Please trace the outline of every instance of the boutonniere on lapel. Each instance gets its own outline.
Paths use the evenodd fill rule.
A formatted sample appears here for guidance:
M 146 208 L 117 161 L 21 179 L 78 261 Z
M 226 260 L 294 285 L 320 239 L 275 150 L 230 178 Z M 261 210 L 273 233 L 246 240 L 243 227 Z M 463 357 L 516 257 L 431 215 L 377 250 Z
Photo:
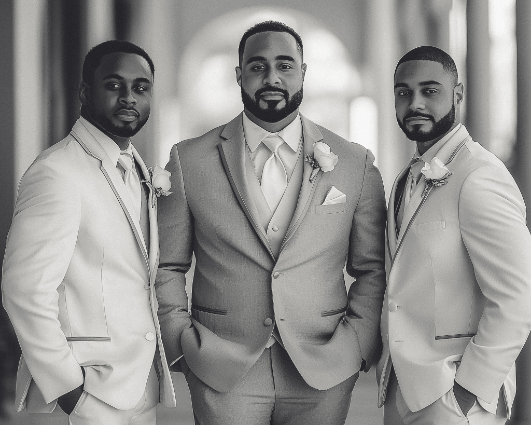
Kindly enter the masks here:
M 425 196 L 432 187 L 439 187 L 447 184 L 449 178 L 452 174 L 446 166 L 435 156 L 430 162 L 425 164 L 421 171 L 425 178 L 425 186 L 423 196 Z
M 338 161 L 338 156 L 332 152 L 330 148 L 326 143 L 322 142 L 317 142 L 313 144 L 314 150 L 313 154 L 306 154 L 305 161 L 309 163 L 313 168 L 309 179 L 311 183 L 313 183 L 319 170 L 321 170 L 324 172 L 328 172 L 333 170 Z
M 153 167 L 148 168 L 149 180 L 143 180 L 143 182 L 147 184 L 151 191 L 156 195 L 152 201 L 152 207 L 156 206 L 155 205 L 156 199 L 161 196 L 166 196 L 170 195 L 171 183 L 170 179 L 171 173 L 157 165 L 154 169 Z

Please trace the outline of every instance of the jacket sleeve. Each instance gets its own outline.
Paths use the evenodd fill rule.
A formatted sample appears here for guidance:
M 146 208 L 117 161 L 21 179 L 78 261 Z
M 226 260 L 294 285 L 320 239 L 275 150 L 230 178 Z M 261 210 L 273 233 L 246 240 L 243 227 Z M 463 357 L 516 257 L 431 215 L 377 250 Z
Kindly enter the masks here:
M 477 282 L 486 301 L 476 335 L 469 342 L 456 375 L 456 382 L 480 398 L 489 403 L 494 400 L 525 342 L 531 328 L 531 238 L 525 220 L 525 205 L 514 181 L 506 169 L 495 166 L 483 166 L 473 171 L 464 182 L 459 199 L 459 218 L 462 236 L 473 266 Z
M 380 331 L 379 333 L 381 312 L 386 283 L 384 254 L 386 213 L 384 188 L 379 171 L 373 164 L 374 158 L 371 152 L 367 151 L 361 194 L 354 213 L 351 229 L 349 249 L 346 266 L 347 273 L 356 279 L 350 287 L 348 294 L 349 304 L 347 314 L 347 321 L 355 328 L 362 357 L 365 361 L 365 371 L 368 371 L 372 364 L 377 360 L 381 348 Z
M 183 354 L 180 342 L 181 332 L 192 325 L 188 309 L 188 300 L 185 274 L 190 269 L 192 260 L 193 226 L 193 218 L 187 200 L 177 144 L 172 149 L 166 169 L 171 172 L 171 180 L 172 194 L 166 197 L 159 198 L 158 209 L 158 220 L 160 244 L 160 260 L 155 287 L 159 306 L 158 313 L 164 347 L 169 365 L 175 364 L 177 371 L 180 365 L 174 363 L 181 358 Z
M 3 304 L 14 326 L 25 360 L 33 378 L 47 403 L 83 384 L 82 370 L 71 352 L 59 321 L 59 288 L 67 271 L 76 243 L 81 215 L 79 194 L 72 179 L 67 177 L 53 161 L 48 158 L 44 160 L 38 160 L 31 166 L 22 179 L 9 234 L 3 266 L 2 285 Z

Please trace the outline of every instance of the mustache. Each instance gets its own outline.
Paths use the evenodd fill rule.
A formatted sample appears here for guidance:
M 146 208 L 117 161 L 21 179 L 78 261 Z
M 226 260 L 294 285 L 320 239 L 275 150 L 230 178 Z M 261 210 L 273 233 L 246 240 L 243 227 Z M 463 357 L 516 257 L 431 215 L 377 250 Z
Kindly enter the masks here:
M 259 96 L 266 92 L 278 92 L 282 94 L 286 99 L 289 97 L 289 93 L 285 90 L 279 88 L 271 87 L 263 87 L 265 88 L 258 89 L 255 93 L 255 97 L 257 100 Z
M 404 121 L 409 118 L 422 117 L 429 119 L 434 122 L 435 122 L 434 117 L 428 114 L 426 114 L 419 112 L 414 112 L 412 111 L 408 113 L 403 117 L 402 121 Z

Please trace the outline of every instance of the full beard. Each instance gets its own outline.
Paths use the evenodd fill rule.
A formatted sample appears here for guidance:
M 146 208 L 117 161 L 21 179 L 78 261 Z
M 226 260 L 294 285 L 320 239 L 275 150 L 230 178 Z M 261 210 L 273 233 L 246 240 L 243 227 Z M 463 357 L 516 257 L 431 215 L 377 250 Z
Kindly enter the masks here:
M 254 100 L 242 87 L 241 94 L 243 103 L 246 109 L 259 119 L 268 123 L 272 123 L 280 121 L 288 116 L 292 113 L 297 110 L 301 103 L 303 98 L 303 89 L 301 85 L 300 91 L 298 91 L 290 98 L 288 93 L 284 90 L 266 88 L 256 91 Z M 267 101 L 259 98 L 260 93 L 266 91 L 276 91 L 283 94 L 286 102 L 285 106 L 281 108 L 276 108 L 280 100 L 271 100 Z M 260 100 L 267 103 L 267 108 L 261 108 L 259 104 Z
M 400 121 L 397 116 L 397 123 L 408 139 L 417 142 L 425 143 L 441 137 L 449 131 L 453 125 L 455 120 L 455 105 L 452 105 L 452 107 L 448 114 L 435 123 L 433 117 L 429 116 L 434 124 L 431 130 L 426 132 L 421 131 L 421 126 L 417 125 L 413 126 L 413 130 L 408 130 L 406 126 L 405 121 L 409 114 L 404 117 L 403 121 Z M 422 114 L 420 115 L 428 117 L 427 115 Z M 412 116 L 418 114 L 410 114 Z

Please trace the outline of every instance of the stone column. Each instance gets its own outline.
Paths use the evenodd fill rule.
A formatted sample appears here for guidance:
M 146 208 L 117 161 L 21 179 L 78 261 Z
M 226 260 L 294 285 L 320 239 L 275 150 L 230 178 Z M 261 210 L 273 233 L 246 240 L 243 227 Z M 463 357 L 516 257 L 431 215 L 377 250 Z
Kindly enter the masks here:
M 531 83 L 529 79 L 531 72 L 531 56 L 528 51 L 531 43 L 531 2 L 527 0 L 516 0 L 516 27 L 517 49 L 517 137 L 515 152 L 514 176 L 521 190 L 528 209 L 531 204 L 531 118 Z M 514 406 L 515 410 L 511 424 L 526 425 L 531 419 L 531 405 L 529 401 L 531 394 L 531 342 L 528 340 L 517 361 L 517 392 Z
M 465 90 L 466 113 L 465 124 L 473 139 L 488 149 L 490 144 L 490 75 L 490 48 L 488 14 L 488 1 L 482 0 L 467 0 L 467 7 L 467 86 Z

